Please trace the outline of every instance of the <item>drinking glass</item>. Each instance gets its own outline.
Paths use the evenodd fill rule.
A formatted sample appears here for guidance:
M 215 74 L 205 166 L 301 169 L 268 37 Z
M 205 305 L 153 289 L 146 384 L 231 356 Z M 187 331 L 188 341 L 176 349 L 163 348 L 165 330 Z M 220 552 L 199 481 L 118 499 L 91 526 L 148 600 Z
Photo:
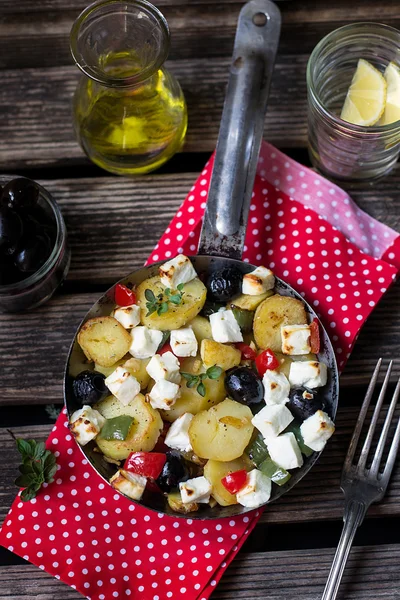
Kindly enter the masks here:
M 386 25 L 365 22 L 348 25 L 333 31 L 320 41 L 311 54 L 307 67 L 308 115 L 308 134 L 310 159 L 315 168 L 330 178 L 339 182 L 357 183 L 375 180 L 387 174 L 394 166 L 398 158 L 400 147 L 400 120 L 388 125 L 361 126 L 348 123 L 340 118 L 340 113 L 359 59 L 365 59 L 382 72 L 391 61 L 400 66 L 400 31 Z

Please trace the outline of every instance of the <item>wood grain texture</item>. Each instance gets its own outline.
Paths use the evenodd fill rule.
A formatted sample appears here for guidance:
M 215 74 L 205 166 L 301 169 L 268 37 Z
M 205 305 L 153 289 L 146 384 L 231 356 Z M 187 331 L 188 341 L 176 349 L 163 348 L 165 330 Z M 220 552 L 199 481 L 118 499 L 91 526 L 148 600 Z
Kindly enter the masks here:
M 334 549 L 328 549 L 268 552 L 258 552 L 247 554 L 240 553 L 230 565 L 212 595 L 210 600 L 248 600 L 255 598 L 274 600 L 317 600 L 321 597 L 334 553 Z M 400 558 L 399 545 L 353 547 L 345 572 L 337 600 L 362 600 L 375 599 L 398 600 L 400 596 L 398 585 L 398 566 Z M 0 567 L 0 600 L 23 600 L 28 597 L 34 600 L 77 600 L 83 596 L 34 566 L 28 565 Z
M 276 502 L 267 506 L 260 521 L 267 524 L 284 524 L 336 520 L 340 520 L 343 515 L 343 497 L 339 485 L 341 471 L 348 446 L 359 412 L 359 407 L 344 407 L 339 409 L 336 421 L 337 430 L 320 459 L 307 476 L 289 492 Z M 0 427 L 0 462 L 3 466 L 0 475 L 0 523 L 5 516 L 15 496 L 16 489 L 13 483 L 21 457 L 16 449 L 15 443 L 6 429 Z M 369 517 L 400 516 L 400 466 L 396 465 L 388 491 L 383 501 L 377 505 L 373 505 L 368 513 Z M 18 437 L 45 439 L 51 431 L 51 425 L 12 428 L 13 433 Z

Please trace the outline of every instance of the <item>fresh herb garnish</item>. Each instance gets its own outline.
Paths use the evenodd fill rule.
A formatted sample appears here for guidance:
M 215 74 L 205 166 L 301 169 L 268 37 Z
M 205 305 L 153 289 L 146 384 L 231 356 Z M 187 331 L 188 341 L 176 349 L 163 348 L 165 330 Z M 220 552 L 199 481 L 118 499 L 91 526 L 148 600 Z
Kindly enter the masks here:
M 25 488 L 21 494 L 22 501 L 29 501 L 33 499 L 41 487 L 43 483 L 51 483 L 57 470 L 56 459 L 53 453 L 45 448 L 44 442 L 37 442 L 33 440 L 16 439 L 17 448 L 22 457 L 22 464 L 18 467 L 21 474 L 15 481 L 15 485 L 19 487 Z
M 198 375 L 194 375 L 189 373 L 181 372 L 181 375 L 187 380 L 186 385 L 189 389 L 190 388 L 196 387 L 197 392 L 203 397 L 204 397 L 206 393 L 206 389 L 203 380 L 208 378 L 209 379 L 218 379 L 222 372 L 222 368 L 215 365 L 208 368 L 205 373 L 202 373 Z
M 152 290 L 148 289 L 145 290 L 146 306 L 148 311 L 146 315 L 147 317 L 156 311 L 159 316 L 167 312 L 169 307 L 169 303 L 176 305 L 181 304 L 184 293 L 183 291 L 184 284 L 179 284 L 176 289 L 173 293 L 170 288 L 166 288 L 163 293 L 161 293 L 156 296 Z

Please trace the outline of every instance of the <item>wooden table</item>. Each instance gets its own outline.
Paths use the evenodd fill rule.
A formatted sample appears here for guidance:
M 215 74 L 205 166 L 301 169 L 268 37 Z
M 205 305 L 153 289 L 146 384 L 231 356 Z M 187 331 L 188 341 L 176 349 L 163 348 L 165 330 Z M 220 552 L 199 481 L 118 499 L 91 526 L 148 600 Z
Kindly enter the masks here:
M 169 66 L 183 85 L 189 108 L 189 127 L 185 151 L 154 175 L 132 179 L 113 177 L 90 164 L 74 139 L 71 117 L 71 99 L 79 74 L 69 56 L 68 37 L 71 24 L 87 0 L 0 0 L 0 65 L 3 74 L 0 89 L 0 172 L 27 174 L 44 184 L 54 195 L 63 210 L 70 236 L 73 258 L 67 282 L 47 305 L 27 315 L 0 315 L 0 522 L 5 516 L 16 492 L 13 482 L 19 460 L 8 427 L 18 436 L 46 438 L 52 422 L 45 407 L 62 404 L 62 373 L 67 350 L 77 324 L 101 292 L 126 273 L 142 265 L 215 146 L 237 18 L 242 3 L 234 0 L 158 0 L 173 32 Z M 317 600 L 321 595 L 340 532 L 343 506 L 338 482 L 345 452 L 368 378 L 378 356 L 398 358 L 400 352 L 399 285 L 391 289 L 365 326 L 341 380 L 341 398 L 335 437 L 312 473 L 278 503 L 271 505 L 214 592 L 213 599 L 264 598 L 271 600 Z M 399 0 L 295 0 L 280 3 L 283 19 L 282 34 L 265 126 L 265 138 L 307 165 L 306 93 L 305 68 L 309 53 L 322 36 L 338 26 L 361 20 L 378 21 L 400 28 Z M 400 469 L 396 470 L 386 499 L 371 510 L 357 538 L 338 598 L 349 600 L 372 598 L 400 599 L 398 576 L 400 561 Z M 0 548 L 0 598 L 18 599 L 63 600 L 81 597 L 77 592 L 5 550 Z M 362 209 L 396 229 L 400 229 L 400 167 L 378 185 L 352 194 Z M 400 374 L 400 360 L 394 369 Z

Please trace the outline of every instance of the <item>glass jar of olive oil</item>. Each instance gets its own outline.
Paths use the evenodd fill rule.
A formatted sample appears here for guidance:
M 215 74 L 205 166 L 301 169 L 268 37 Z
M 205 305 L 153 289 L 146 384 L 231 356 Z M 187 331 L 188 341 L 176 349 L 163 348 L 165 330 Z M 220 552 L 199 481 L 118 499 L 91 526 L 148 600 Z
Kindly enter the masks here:
M 159 167 L 174 155 L 182 147 L 187 127 L 187 111 L 184 96 L 177 80 L 163 65 L 168 55 L 170 40 L 168 24 L 160 11 L 146 0 L 99 0 L 86 8 L 75 21 L 71 31 L 71 51 L 76 64 L 84 74 L 77 86 L 74 99 L 74 125 L 81 146 L 92 161 L 112 173 L 131 175 L 147 173 Z

